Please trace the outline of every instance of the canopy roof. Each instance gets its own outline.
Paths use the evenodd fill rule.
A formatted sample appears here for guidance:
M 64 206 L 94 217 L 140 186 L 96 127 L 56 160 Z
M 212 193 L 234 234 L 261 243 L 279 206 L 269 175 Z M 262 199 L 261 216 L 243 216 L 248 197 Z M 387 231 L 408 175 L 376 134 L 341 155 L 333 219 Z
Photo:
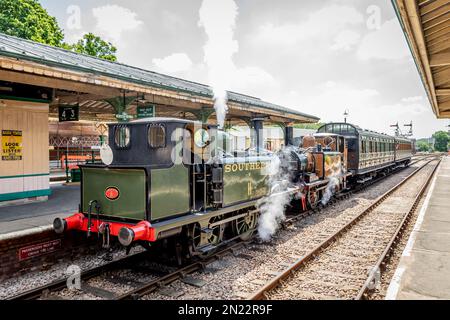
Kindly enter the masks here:
M 450 118 L 450 0 L 392 0 L 395 9 L 407 40 L 411 51 L 425 88 L 433 110 L 437 118 Z
M 190 101 L 198 104 L 191 109 L 205 106 L 212 107 L 213 101 L 213 93 L 210 87 L 206 85 L 162 74 L 123 64 L 109 61 L 22 39 L 0 33 L 0 80 L 14 81 L 30 84 L 39 84 L 38 78 L 55 78 L 66 81 L 82 83 L 84 87 L 94 87 L 110 88 L 108 95 L 124 91 L 144 94 L 146 98 L 151 95 L 156 102 L 161 101 L 161 97 L 165 97 L 165 102 L 169 106 L 174 104 L 168 103 L 167 98 Z M 298 122 L 317 122 L 319 118 L 288 108 L 264 101 L 258 98 L 229 91 L 229 105 L 231 115 L 235 109 L 243 111 L 242 115 L 252 113 L 273 116 L 279 120 Z M 59 83 L 51 82 L 57 88 L 82 92 L 81 86 L 68 84 L 63 87 L 61 80 Z M 85 88 L 83 92 L 102 96 L 102 92 L 89 88 Z M 35 76 L 34 81 L 29 77 L 24 77 L 23 73 Z M 84 101 L 100 101 L 95 99 L 84 99 Z M 155 99 L 156 95 L 159 99 Z

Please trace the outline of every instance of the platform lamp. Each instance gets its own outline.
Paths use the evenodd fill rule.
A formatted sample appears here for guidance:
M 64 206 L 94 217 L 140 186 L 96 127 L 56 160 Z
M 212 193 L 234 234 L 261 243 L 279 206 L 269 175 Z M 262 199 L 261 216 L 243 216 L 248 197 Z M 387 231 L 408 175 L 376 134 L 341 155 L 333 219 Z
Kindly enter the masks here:
M 349 115 L 349 110 L 347 109 L 345 110 L 343 116 L 344 114 L 344 123 L 347 123 L 347 118 Z

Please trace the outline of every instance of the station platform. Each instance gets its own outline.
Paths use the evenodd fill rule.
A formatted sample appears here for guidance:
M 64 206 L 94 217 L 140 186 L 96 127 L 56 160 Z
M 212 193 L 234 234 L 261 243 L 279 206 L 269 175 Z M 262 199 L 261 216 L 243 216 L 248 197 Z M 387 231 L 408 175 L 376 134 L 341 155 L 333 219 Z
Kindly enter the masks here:
M 36 202 L 6 206 L 0 206 L 0 236 L 6 234 L 15 233 L 23 231 L 44 229 L 49 228 L 56 217 L 66 217 L 77 211 L 80 197 L 80 185 L 68 185 L 56 184 L 51 186 L 52 193 L 49 197 L 48 201 Z
M 429 190 L 421 208 L 415 225 L 386 294 L 386 300 L 450 299 L 450 156 L 445 156 L 442 161 L 431 183 Z

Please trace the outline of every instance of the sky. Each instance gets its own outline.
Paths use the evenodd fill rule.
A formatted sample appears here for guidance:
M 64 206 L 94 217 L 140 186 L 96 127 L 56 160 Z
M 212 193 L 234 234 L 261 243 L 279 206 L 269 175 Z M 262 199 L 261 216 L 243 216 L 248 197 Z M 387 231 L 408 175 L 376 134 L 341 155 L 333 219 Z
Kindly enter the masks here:
M 253 96 L 321 118 L 321 122 L 342 121 L 344 112 L 348 110 L 348 121 L 364 128 L 391 134 L 395 131 L 389 126 L 398 122 L 404 132 L 409 130 L 402 125 L 413 121 L 415 138 L 430 137 L 436 130 L 446 130 L 450 120 L 437 120 L 433 113 L 404 36 L 391 4 L 390 0 L 277 0 L 204 0 L 216 2 L 200 13 L 203 0 L 129 0 L 125 1 L 99 0 L 40 0 L 41 4 L 55 17 L 64 30 L 67 42 L 74 42 L 87 32 L 92 32 L 113 43 L 118 49 L 118 60 L 123 63 L 207 84 L 214 83 L 207 49 L 211 39 L 205 28 L 205 18 L 210 17 L 211 22 L 227 19 L 232 28 L 221 48 L 230 54 L 225 69 L 228 89 Z M 225 14 L 224 3 L 234 2 L 233 15 Z

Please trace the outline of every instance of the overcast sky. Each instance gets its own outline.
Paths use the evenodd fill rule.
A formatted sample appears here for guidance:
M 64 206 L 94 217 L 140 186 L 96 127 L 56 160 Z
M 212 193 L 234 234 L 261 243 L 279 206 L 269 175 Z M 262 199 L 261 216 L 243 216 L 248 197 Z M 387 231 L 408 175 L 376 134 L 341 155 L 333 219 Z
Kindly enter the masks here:
M 309 0 L 235 0 L 238 14 L 234 31 L 234 39 L 238 44 L 232 57 L 234 65 L 230 89 L 320 117 L 324 121 L 342 121 L 344 110 L 349 109 L 349 121 L 362 127 L 382 132 L 393 133 L 389 125 L 397 122 L 401 125 L 413 120 L 415 137 L 426 137 L 438 130 L 447 130 L 448 120 L 437 120 L 432 111 L 390 0 Z M 208 84 L 208 70 L 203 49 L 208 38 L 203 27 L 199 22 L 199 10 L 203 0 L 132 0 L 122 1 L 86 0 L 82 1 L 70 0 L 41 0 L 42 5 L 57 18 L 66 35 L 66 41 L 73 42 L 87 32 L 93 32 L 114 43 L 118 49 L 118 58 L 120 62 Z

